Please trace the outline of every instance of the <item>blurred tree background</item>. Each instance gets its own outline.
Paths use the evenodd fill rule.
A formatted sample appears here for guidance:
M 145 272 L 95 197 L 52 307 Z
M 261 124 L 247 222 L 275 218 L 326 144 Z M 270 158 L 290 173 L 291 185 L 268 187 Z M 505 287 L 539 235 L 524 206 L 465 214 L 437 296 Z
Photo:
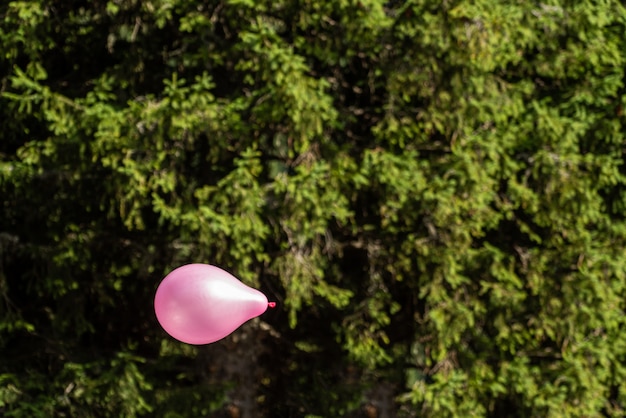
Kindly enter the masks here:
M 0 415 L 8 417 L 594 417 L 626 415 L 626 218 L 626 85 L 626 8 L 621 1 L 389 0 L 25 0 L 0 3 Z M 155 320 L 152 303 L 157 284 L 173 268 L 192 262 L 217 264 L 268 295 L 279 306 L 220 342 L 197 348 L 168 338 Z

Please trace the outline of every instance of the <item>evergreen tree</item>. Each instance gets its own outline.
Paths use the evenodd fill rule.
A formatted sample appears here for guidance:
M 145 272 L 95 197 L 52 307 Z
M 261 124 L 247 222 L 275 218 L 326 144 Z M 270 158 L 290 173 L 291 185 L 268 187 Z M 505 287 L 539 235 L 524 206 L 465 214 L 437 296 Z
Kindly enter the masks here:
M 626 7 L 617 0 L 522 2 L 495 1 L 263 0 L 96 0 L 21 0 L 0 3 L 0 413 L 8 417 L 369 416 L 521 416 L 623 416 L 626 405 L 626 337 L 622 336 L 626 293 L 625 130 Z M 197 348 L 174 341 L 160 329 L 151 307 L 157 284 L 173 268 L 193 261 L 219 265 L 279 302 L 279 307 L 218 343 Z

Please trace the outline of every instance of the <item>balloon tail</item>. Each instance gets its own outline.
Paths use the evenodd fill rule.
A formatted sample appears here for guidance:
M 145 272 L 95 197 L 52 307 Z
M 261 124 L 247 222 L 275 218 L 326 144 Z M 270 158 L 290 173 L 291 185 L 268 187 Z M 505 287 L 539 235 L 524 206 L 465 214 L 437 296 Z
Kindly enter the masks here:
M 276 302 L 268 302 L 269 309 L 270 308 L 274 308 L 276 306 Z

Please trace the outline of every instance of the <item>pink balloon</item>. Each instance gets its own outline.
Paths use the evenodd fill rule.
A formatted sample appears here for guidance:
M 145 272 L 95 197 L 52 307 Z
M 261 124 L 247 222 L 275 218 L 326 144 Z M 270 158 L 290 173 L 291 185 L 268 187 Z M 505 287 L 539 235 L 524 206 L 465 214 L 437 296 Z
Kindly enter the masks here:
M 175 269 L 164 278 L 157 290 L 154 303 L 157 319 L 166 332 L 176 339 L 189 344 L 208 344 L 224 338 L 247 321 L 264 313 L 269 306 L 275 306 L 274 302 L 269 302 L 264 294 L 257 290 L 249 287 L 227 272 L 215 266 L 204 264 L 190 264 Z

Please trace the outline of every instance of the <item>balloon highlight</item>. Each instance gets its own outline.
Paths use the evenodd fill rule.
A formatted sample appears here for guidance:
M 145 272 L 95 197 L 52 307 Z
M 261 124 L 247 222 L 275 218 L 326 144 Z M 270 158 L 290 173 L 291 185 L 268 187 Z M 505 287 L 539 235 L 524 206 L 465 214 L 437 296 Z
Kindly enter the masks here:
M 264 313 L 268 307 L 274 307 L 276 302 L 269 302 L 263 293 L 246 285 L 229 273 L 215 266 L 206 264 L 190 264 L 175 269 L 164 278 L 157 289 L 154 302 L 156 316 L 163 329 L 174 338 L 185 343 L 197 345 L 212 343 L 226 337 L 247 321 Z

